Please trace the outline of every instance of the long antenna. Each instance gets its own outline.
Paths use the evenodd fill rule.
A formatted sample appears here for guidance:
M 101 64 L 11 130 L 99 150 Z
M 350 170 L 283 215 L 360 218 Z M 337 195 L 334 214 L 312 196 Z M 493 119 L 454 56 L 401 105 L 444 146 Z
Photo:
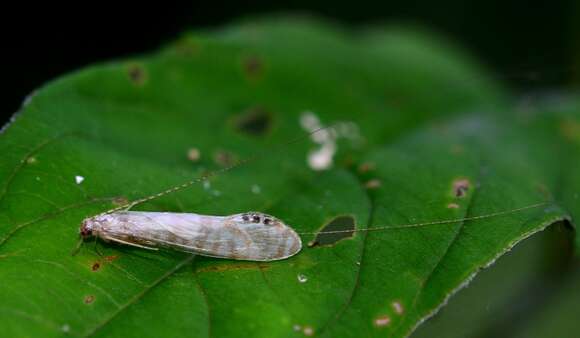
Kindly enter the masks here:
M 204 182 L 210 178 L 221 174 L 236 168 L 263 157 L 270 153 L 275 149 L 281 147 L 286 147 L 292 144 L 297 143 L 306 139 L 312 135 L 323 130 L 333 128 L 335 124 L 339 123 L 341 122 L 336 122 L 327 126 L 318 128 L 309 132 L 309 133 L 294 138 L 289 141 L 271 146 L 271 149 L 248 157 L 240 160 L 233 164 L 225 167 L 205 174 L 199 177 L 183 183 L 177 186 L 172 187 L 158 193 L 145 197 L 136 200 L 120 206 L 111 209 L 94 216 L 96 217 L 112 213 L 117 211 L 130 209 L 136 205 L 155 199 L 164 195 L 172 193 L 186 188 L 198 183 Z
M 530 209 L 536 208 L 551 204 L 548 202 L 541 202 L 513 209 L 505 210 L 482 215 L 461 218 L 441 220 L 416 223 L 407 224 L 387 225 L 369 228 L 342 230 L 337 230 L 313 232 L 298 232 L 299 235 L 338 234 L 340 233 L 367 232 L 394 229 L 418 227 L 433 225 L 456 223 L 490 218 L 498 216 L 511 214 Z

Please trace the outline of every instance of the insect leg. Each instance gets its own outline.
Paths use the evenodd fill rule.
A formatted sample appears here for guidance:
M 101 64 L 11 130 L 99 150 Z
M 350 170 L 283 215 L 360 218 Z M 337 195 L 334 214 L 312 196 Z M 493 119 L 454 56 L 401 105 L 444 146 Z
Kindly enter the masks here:
M 97 255 L 102 257 L 104 255 L 98 250 L 97 239 L 95 236 L 94 243 L 94 250 L 97 254 Z

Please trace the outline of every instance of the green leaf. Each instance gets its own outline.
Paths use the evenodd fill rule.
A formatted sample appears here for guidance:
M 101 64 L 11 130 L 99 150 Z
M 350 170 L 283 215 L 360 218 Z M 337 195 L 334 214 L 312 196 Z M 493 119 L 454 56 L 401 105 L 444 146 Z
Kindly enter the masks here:
M 352 34 L 328 24 L 302 19 L 276 18 L 237 24 L 217 31 L 187 35 L 154 54 L 89 67 L 49 83 L 25 101 L 22 110 L 0 136 L 0 281 L 0 326 L 8 336 L 120 336 L 279 337 L 313 335 L 331 337 L 406 336 L 444 304 L 448 298 L 515 244 L 557 221 L 572 219 L 578 212 L 580 127 L 579 105 L 575 98 L 558 97 L 533 109 L 520 106 L 474 62 L 449 43 L 423 32 L 395 27 Z M 259 263 L 223 260 L 172 252 L 155 252 L 103 243 L 86 243 L 78 256 L 71 257 L 81 220 L 129 201 L 153 194 L 254 155 L 254 160 L 214 176 L 207 182 L 143 203 L 136 210 L 183 211 L 222 215 L 257 209 L 274 215 L 301 232 L 314 233 L 339 216 L 353 217 L 357 229 L 485 215 L 545 202 L 542 206 L 473 221 L 358 233 L 332 244 L 307 247 L 289 260 Z M 358 136 L 340 139 L 333 169 L 317 172 L 307 166 L 307 153 L 317 148 L 299 122 L 308 110 L 326 126 L 358 128 Z M 200 160 L 187 159 L 190 148 L 199 150 Z M 303 234 L 304 244 L 316 238 L 314 234 Z

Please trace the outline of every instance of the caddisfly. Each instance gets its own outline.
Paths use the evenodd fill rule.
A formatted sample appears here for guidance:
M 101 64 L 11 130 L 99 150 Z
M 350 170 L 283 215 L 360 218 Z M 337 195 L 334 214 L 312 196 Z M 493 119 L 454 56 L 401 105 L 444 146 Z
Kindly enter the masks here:
M 164 247 L 211 257 L 258 261 L 270 261 L 284 259 L 294 255 L 301 250 L 302 245 L 300 237 L 294 230 L 272 216 L 257 212 L 250 212 L 226 216 L 212 216 L 189 213 L 124 211 L 99 215 L 86 219 L 82 222 L 80 233 L 83 238 L 95 236 L 104 240 L 150 249 Z

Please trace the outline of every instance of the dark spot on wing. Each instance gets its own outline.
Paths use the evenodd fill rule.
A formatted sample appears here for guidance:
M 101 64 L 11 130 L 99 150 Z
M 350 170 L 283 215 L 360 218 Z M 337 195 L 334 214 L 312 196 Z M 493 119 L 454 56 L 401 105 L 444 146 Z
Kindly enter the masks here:
M 249 109 L 243 112 L 238 116 L 234 118 L 233 122 L 235 129 L 246 134 L 253 136 L 262 136 L 267 133 L 270 129 L 272 124 L 272 113 L 262 107 L 258 106 Z
M 316 236 L 315 239 L 308 244 L 309 247 L 321 246 L 326 245 L 333 245 L 337 242 L 344 239 L 352 237 L 354 233 L 355 227 L 355 218 L 350 215 L 342 215 L 336 217 L 323 226 Z

